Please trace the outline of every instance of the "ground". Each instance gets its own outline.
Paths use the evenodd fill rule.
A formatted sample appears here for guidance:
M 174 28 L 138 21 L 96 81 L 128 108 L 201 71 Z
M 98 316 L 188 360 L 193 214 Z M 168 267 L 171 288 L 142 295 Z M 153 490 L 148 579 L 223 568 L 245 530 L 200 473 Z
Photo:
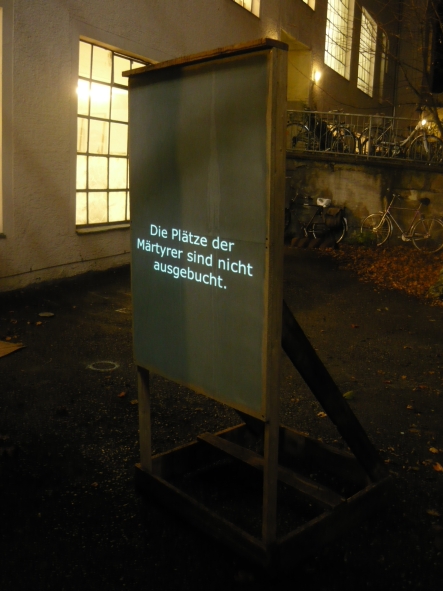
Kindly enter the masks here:
M 151 589 L 274 589 L 284 585 L 323 591 L 353 591 L 357 588 L 401 590 L 419 588 L 429 591 L 440 589 L 443 576 L 443 487 L 442 380 L 443 374 L 442 309 L 424 296 L 442 259 L 414 259 L 414 250 L 380 251 L 369 264 L 372 253 L 352 246 L 328 253 L 288 248 L 285 260 L 284 297 L 383 459 L 395 482 L 395 496 L 380 512 L 310 558 L 273 581 L 243 558 L 214 542 L 134 490 L 134 465 L 139 459 L 135 369 L 132 359 L 130 282 L 128 267 L 0 296 L 0 341 L 22 342 L 26 347 L 1 359 L 0 436 L 0 587 L 1 591 L 42 590 Z M 153 442 L 154 454 L 192 440 L 197 434 L 237 424 L 238 416 L 231 410 L 159 378 L 153 378 Z M 338 447 L 344 445 L 334 427 L 286 357 L 282 353 L 281 422 Z M 406 268 L 421 286 L 419 292 L 394 288 L 405 284 L 404 275 L 394 279 L 394 271 Z M 381 270 L 368 274 L 378 264 L 387 272 L 381 280 Z M 239 490 L 238 505 L 245 501 Z M 52 317 L 38 315 L 43 312 L 54 313 Z

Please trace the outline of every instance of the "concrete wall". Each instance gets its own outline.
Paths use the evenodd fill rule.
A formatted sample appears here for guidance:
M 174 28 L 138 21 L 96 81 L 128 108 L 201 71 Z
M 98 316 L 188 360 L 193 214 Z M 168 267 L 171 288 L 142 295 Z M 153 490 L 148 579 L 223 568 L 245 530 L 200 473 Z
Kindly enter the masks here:
M 377 212 L 385 204 L 388 191 L 401 195 L 398 205 L 409 208 L 416 208 L 419 204 L 418 199 L 422 197 L 430 197 L 431 205 L 422 209 L 426 215 L 433 215 L 443 218 L 443 172 L 431 171 L 421 168 L 412 168 L 410 163 L 394 163 L 390 160 L 385 163 L 345 162 L 338 160 L 316 160 L 288 157 L 286 172 L 286 205 L 297 193 L 311 196 L 315 200 L 319 197 L 331 198 L 334 205 L 346 208 L 346 215 L 349 225 L 350 235 L 359 229 L 361 220 L 370 213 Z M 411 220 L 407 212 L 395 212 L 407 223 Z
M 82 37 L 148 60 L 159 61 L 268 36 L 278 37 L 278 0 L 267 0 L 259 19 L 231 0 L 105 0 L 0 0 L 3 14 L 3 189 L 0 205 L 3 215 L 3 224 L 0 230 L 0 290 L 15 289 L 30 283 L 117 265 L 129 261 L 129 229 L 124 229 L 82 234 L 76 231 L 75 219 L 76 114 L 77 102 L 78 42 Z

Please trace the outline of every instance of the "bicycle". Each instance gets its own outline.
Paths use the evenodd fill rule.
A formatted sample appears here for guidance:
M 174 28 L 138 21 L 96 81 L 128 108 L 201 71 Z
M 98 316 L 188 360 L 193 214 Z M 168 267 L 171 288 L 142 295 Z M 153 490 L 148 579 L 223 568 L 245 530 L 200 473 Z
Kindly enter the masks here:
M 421 211 L 421 206 L 427 206 L 431 203 L 429 198 L 419 198 L 420 204 L 417 209 L 393 206 L 393 202 L 401 195 L 393 194 L 392 199 L 384 211 L 368 215 L 362 222 L 361 227 L 361 234 L 365 243 L 371 243 L 377 246 L 381 246 L 392 236 L 395 225 L 401 233 L 400 236 L 403 241 L 407 242 L 411 241 L 415 248 L 425 253 L 434 253 L 439 251 L 443 246 L 443 222 L 438 218 L 425 218 Z M 408 229 L 404 230 L 392 214 L 392 209 L 414 212 L 414 216 Z
M 303 151 L 308 150 L 315 151 L 319 151 L 320 147 L 320 144 L 316 136 L 315 132 L 310 130 L 307 124 L 308 120 L 308 115 L 306 114 L 303 122 L 294 120 L 294 113 L 289 113 L 286 131 L 286 149 L 289 150 Z
M 337 111 L 332 111 L 333 120 L 322 118 L 317 113 L 306 112 L 302 121 L 294 119 L 294 113 L 289 113 L 287 122 L 286 141 L 286 146 L 287 150 L 303 151 L 325 151 L 343 153 L 355 153 L 356 139 L 353 133 L 346 125 L 344 121 L 340 121 L 339 116 Z
M 316 209 L 307 221 L 302 219 L 298 215 L 295 221 L 298 227 L 298 231 L 306 238 L 311 234 L 314 238 L 331 237 L 336 245 L 344 238 L 348 228 L 347 221 L 343 214 L 343 210 L 337 207 L 331 207 L 331 199 L 323 198 L 318 198 L 316 204 L 312 204 L 312 198 L 308 196 L 302 197 L 297 192 L 295 196 L 292 200 L 293 207 L 285 210 L 285 231 L 289 229 L 292 222 L 292 216 L 294 209 L 297 209 L 295 205 L 297 198 L 301 197 L 303 200 L 303 207 Z
M 360 153 L 372 156 L 387 157 L 405 157 L 409 159 L 423 161 L 436 164 L 441 163 L 443 159 L 443 141 L 437 136 L 427 132 L 427 121 L 421 118 L 422 109 L 420 109 L 420 114 L 419 121 L 406 138 L 402 138 L 398 137 L 394 128 L 394 118 L 385 126 L 383 116 L 373 118 L 376 125 L 367 127 L 362 133 L 359 140 L 359 149 Z

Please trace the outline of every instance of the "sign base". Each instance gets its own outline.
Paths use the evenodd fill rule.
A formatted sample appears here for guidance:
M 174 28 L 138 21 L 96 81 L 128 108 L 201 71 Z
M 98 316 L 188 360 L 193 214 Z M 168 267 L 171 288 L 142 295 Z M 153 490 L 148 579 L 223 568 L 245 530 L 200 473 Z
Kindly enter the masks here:
M 139 489 L 176 512 L 189 522 L 246 557 L 271 571 L 284 570 L 316 553 L 320 548 L 362 521 L 384 504 L 391 489 L 392 479 L 388 476 L 373 483 L 354 456 L 283 426 L 279 430 L 277 538 L 272 544 L 266 544 L 260 536 L 264 458 L 261 452 L 262 438 L 247 425 L 243 423 L 215 434 L 204 433 L 191 443 L 152 457 L 152 471 L 144 470 L 140 464 L 136 464 L 136 483 Z

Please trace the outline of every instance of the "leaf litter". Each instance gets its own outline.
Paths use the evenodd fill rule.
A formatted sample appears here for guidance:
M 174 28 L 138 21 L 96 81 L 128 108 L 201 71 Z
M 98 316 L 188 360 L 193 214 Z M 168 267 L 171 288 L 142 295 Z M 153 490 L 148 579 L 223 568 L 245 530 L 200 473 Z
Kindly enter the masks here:
M 401 291 L 411 296 L 427 301 L 433 305 L 443 306 L 443 301 L 433 300 L 427 296 L 429 288 L 436 283 L 440 272 L 443 268 L 443 252 L 429 255 L 414 249 L 406 248 L 402 246 L 395 246 L 384 248 L 369 248 L 343 244 L 338 250 L 321 251 L 336 258 L 344 269 L 349 270 L 357 274 L 360 280 L 364 282 L 370 282 L 379 287 Z

